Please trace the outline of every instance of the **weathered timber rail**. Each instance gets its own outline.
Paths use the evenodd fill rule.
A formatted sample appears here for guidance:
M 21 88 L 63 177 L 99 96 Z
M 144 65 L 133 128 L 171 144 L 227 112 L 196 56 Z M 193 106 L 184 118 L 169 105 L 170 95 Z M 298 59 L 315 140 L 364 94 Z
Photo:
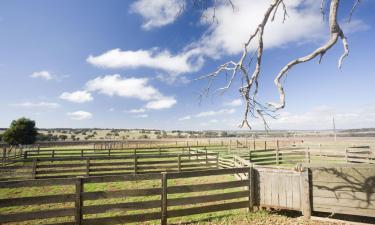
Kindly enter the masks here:
M 107 156 L 85 157 L 41 158 L 35 158 L 23 159 L 21 163 L 30 162 L 25 165 L 12 165 L 4 167 L 0 167 L 1 176 L 0 180 L 41 179 L 54 178 L 64 178 L 82 176 L 88 177 L 91 176 L 100 176 L 126 174 L 148 173 L 173 172 L 190 171 L 214 168 L 218 168 L 218 154 L 205 151 L 201 153 L 196 153 L 192 150 L 187 154 L 154 155 L 150 154 L 139 154 L 123 156 Z
M 0 199 L 0 208 L 21 207 L 27 211 L 22 212 L 9 210 L 1 211 L 0 223 L 17 222 L 48 219 L 56 219 L 56 224 L 88 224 L 118 224 L 156 220 L 160 220 L 161 224 L 167 224 L 168 218 L 178 217 L 197 214 L 244 208 L 252 208 L 253 204 L 252 185 L 252 168 L 234 168 L 230 169 L 218 169 L 195 172 L 178 172 L 155 174 L 136 174 L 130 175 L 59 179 L 32 180 L 0 182 L 0 189 L 19 188 L 39 188 L 43 191 L 45 187 L 56 186 L 63 186 L 70 187 L 71 193 L 45 195 L 42 191 L 40 196 Z M 149 188 L 112 190 L 102 191 L 97 189 L 91 190 L 88 186 L 104 184 L 109 185 L 114 182 L 131 182 L 134 181 L 138 182 L 153 181 L 160 184 Z M 247 174 L 247 180 L 206 183 L 201 184 L 189 183 L 189 178 L 225 175 L 233 175 L 239 173 Z M 122 215 L 106 216 L 96 216 L 96 215 L 118 210 L 122 211 Z M 216 191 L 221 193 L 208 194 L 202 193 L 189 197 L 184 194 L 206 191 Z M 178 179 L 186 180 L 188 184 L 178 185 L 169 182 Z M 30 211 L 26 208 L 35 205 L 39 206 L 39 211 Z M 50 204 L 64 204 L 63 208 L 57 205 L 53 208 Z M 48 207 L 42 209 L 40 205 L 47 205 Z M 133 199 L 131 197 L 145 197 Z M 135 213 L 128 213 L 134 209 Z M 121 199 L 126 201 L 118 203 Z M 198 207 L 197 204 L 205 204 Z M 142 213 L 136 211 L 142 209 Z

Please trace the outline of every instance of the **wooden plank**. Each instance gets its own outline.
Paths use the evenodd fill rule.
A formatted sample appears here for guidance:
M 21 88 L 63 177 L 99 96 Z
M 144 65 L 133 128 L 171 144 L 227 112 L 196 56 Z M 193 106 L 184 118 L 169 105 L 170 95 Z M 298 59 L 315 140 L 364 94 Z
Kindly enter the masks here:
M 37 176 L 38 175 L 42 175 L 57 174 L 64 174 L 75 173 L 79 173 L 86 172 L 86 169 L 76 169 L 70 170 L 67 169 L 63 170 L 40 170 L 36 171 Z
M 144 213 L 129 215 L 124 216 L 106 217 L 101 218 L 85 219 L 83 220 L 82 225 L 94 225 L 92 224 L 99 225 L 107 225 L 122 224 L 126 223 L 143 222 L 153 220 L 157 220 L 161 218 L 161 213 L 159 212 L 154 212 L 152 213 Z
M 277 173 L 273 173 L 269 174 L 271 182 L 271 188 L 269 189 L 271 192 L 271 205 L 276 207 L 279 206 L 280 206 L 279 199 L 279 187 L 280 185 L 278 177 L 279 177 Z
M 71 185 L 75 184 L 75 179 L 50 179 L 48 180 L 30 180 L 14 181 L 10 181 L 0 182 L 0 188 L 11 188 L 28 187 L 32 187 L 36 186 L 37 187 L 44 186 L 48 186 L 67 185 Z
M 341 191 L 358 191 L 363 190 L 369 193 L 374 193 L 375 191 L 370 188 L 366 188 L 369 190 L 363 189 L 366 187 L 362 186 L 366 183 L 357 182 L 359 183 L 338 182 L 332 182 L 324 181 L 326 182 L 320 181 L 313 181 L 312 186 L 314 191 L 317 190 L 322 190 Z
M 325 181 L 334 182 L 339 182 L 354 183 L 364 183 L 368 181 L 370 179 L 375 179 L 375 167 L 371 168 L 341 168 L 319 169 L 312 169 L 312 173 L 313 181 L 320 181 L 327 182 Z
M 125 210 L 123 209 L 129 210 L 133 210 L 148 209 L 161 207 L 161 201 L 159 200 L 151 200 L 149 201 L 129 202 L 124 203 L 108 204 L 84 206 L 82 210 L 83 214 L 92 214 L 103 213 L 108 212 L 114 210 L 120 210 L 118 209 Z
M 64 194 L 60 195 L 54 195 L 44 196 L 26 197 L 16 198 L 0 199 L 0 207 L 1 207 L 22 206 L 40 204 L 62 203 L 65 202 L 73 202 L 75 199 L 75 194 Z
M 216 194 L 200 196 L 183 197 L 181 198 L 168 199 L 168 206 L 175 206 L 193 204 L 203 203 L 219 201 L 234 199 L 241 198 L 245 198 L 249 196 L 249 192 L 247 190 L 245 191 L 241 191 L 225 193 Z
M 292 175 L 288 175 L 286 178 L 286 207 L 291 209 L 295 209 L 293 205 L 293 177 Z M 300 191 L 296 192 L 299 193 L 299 192 Z
M 371 209 L 363 208 L 356 208 L 346 207 L 342 207 L 334 206 L 336 207 L 322 205 L 318 205 L 314 204 L 314 211 L 325 212 L 332 213 L 347 214 L 354 215 L 371 217 L 375 217 L 375 210 Z
M 81 163 L 79 164 L 54 164 L 42 165 L 38 165 L 38 169 L 42 169 L 55 168 L 64 168 L 68 167 L 66 168 L 84 167 L 86 164 Z
M 111 171 L 115 171 L 128 170 L 132 170 L 135 168 L 133 167 L 106 167 L 96 168 L 92 168 L 92 167 L 91 165 L 90 172 L 96 172 Z
M 301 208 L 301 191 L 300 180 L 300 176 L 293 176 L 292 178 L 292 182 L 293 192 L 292 190 L 293 196 L 293 208 L 296 209 L 300 210 Z
M 347 207 L 356 208 L 371 209 L 375 210 L 375 201 L 371 201 L 365 198 L 366 199 L 355 199 L 337 198 L 317 197 L 314 196 L 313 199 L 314 205 L 324 205 L 334 207 L 338 206 L 339 207 Z
M 65 208 L 63 209 L 58 209 L 39 211 L 26 212 L 22 213 L 17 213 L 5 215 L 1 215 L 0 219 L 0 223 L 15 222 L 27 221 L 31 220 L 42 219 L 52 218 L 69 216 L 73 216 L 76 209 L 72 208 Z
M 360 199 L 368 201 L 375 201 L 375 190 L 374 192 L 356 191 L 352 190 L 352 191 L 330 190 L 318 189 L 313 189 L 313 197 L 322 197 L 331 198 L 350 199 L 354 199 L 352 200 Z
M 170 173 L 167 174 L 169 180 L 170 179 L 187 178 L 194 177 L 211 176 L 220 175 L 231 174 L 242 173 L 246 173 L 248 169 L 248 168 L 244 167 L 246 168 L 241 168 L 221 169 L 215 169 L 205 170 L 194 172 Z
M 112 182 L 131 181 L 148 180 L 152 180 L 161 179 L 161 174 L 130 174 L 126 175 L 121 175 L 111 176 L 95 177 L 83 178 L 85 179 L 85 183 L 103 183 Z
M 235 202 L 219 204 L 215 205 L 203 206 L 191 208 L 183 209 L 169 210 L 168 213 L 168 218 L 178 217 L 192 215 L 205 213 L 221 211 L 228 210 L 243 208 L 247 208 L 249 203 L 247 202 L 249 201 L 238 201 L 240 202 Z
M 149 188 L 147 189 L 130 189 L 124 190 L 112 191 L 108 192 L 104 191 L 86 192 L 82 193 L 82 196 L 83 200 L 92 200 L 105 199 L 116 198 L 133 197 L 144 196 L 159 195 L 163 192 L 161 188 Z
M 240 187 L 244 187 L 248 186 L 248 180 L 240 180 L 236 181 L 232 181 L 217 183 L 202 184 L 190 185 L 186 185 L 174 186 L 168 187 L 168 194 L 185 193 L 192 192 L 196 192 L 214 190 L 223 189 Z

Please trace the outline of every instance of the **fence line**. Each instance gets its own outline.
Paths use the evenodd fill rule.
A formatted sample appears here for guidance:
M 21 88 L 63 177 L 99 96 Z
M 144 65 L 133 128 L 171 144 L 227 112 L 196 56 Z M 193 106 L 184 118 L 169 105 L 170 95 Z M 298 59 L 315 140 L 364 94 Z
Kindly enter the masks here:
M 166 224 L 169 218 L 212 212 L 243 208 L 251 208 L 253 204 L 251 202 L 251 179 L 252 168 L 233 168 L 231 169 L 222 169 L 206 170 L 198 172 L 177 172 L 157 174 L 139 174 L 115 176 L 38 180 L 16 181 L 0 182 L 0 188 L 44 187 L 60 185 L 69 186 L 75 189 L 72 193 L 4 199 L 0 199 L 0 208 L 23 206 L 23 207 L 35 205 L 58 203 L 63 203 L 70 206 L 62 208 L 44 210 L 28 212 L 22 212 L 2 214 L 0 218 L 0 223 L 17 222 L 40 219 L 45 219 L 65 217 L 69 217 L 70 221 L 58 224 L 115 224 L 133 222 L 140 222 L 152 220 L 160 220 L 162 224 Z M 87 191 L 85 188 L 86 185 L 115 182 L 119 182 L 136 181 L 140 181 L 149 180 L 160 181 L 161 187 L 107 191 Z M 227 175 L 232 175 L 237 173 L 248 173 L 248 179 L 240 181 L 229 181 L 200 184 L 173 185 L 168 182 L 169 180 L 208 176 Z M 127 197 L 137 197 L 143 196 L 154 197 L 160 196 L 159 200 L 138 200 L 132 200 L 132 202 L 116 203 L 98 203 L 94 205 L 84 203 L 90 201 L 109 199 L 115 199 Z M 118 209 L 135 210 L 154 210 L 151 212 L 145 212 L 138 214 L 132 214 L 117 216 L 94 218 L 86 217 L 91 215 L 103 213 Z M 181 194 L 205 191 L 224 190 L 229 188 L 233 191 L 216 194 L 202 194 L 192 197 L 181 197 Z M 214 203 L 214 205 L 195 206 L 199 203 Z M 186 209 L 185 205 L 193 205 Z M 246 190 L 240 188 L 247 188 Z M 177 194 L 176 196 L 169 196 Z

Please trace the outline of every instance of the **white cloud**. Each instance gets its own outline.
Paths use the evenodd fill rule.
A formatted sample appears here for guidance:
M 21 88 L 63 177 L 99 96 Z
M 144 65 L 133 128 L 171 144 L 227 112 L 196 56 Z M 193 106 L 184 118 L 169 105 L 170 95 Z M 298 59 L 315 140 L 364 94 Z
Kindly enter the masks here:
M 155 88 L 148 83 L 150 81 L 146 78 L 123 78 L 117 74 L 115 75 L 107 75 L 102 77 L 98 77 L 86 83 L 86 89 L 89 91 L 97 91 L 100 93 L 110 96 L 117 96 L 129 98 L 134 98 L 139 99 L 144 101 L 148 101 L 145 107 L 149 109 L 160 109 L 169 108 L 173 106 L 177 102 L 174 97 L 169 96 L 165 96 L 161 93 Z
M 347 21 L 344 21 L 340 23 L 341 27 L 345 34 L 347 35 L 351 33 L 359 32 L 368 30 L 369 28 L 370 30 L 370 26 L 361 20 L 355 19 L 353 20 L 351 20 L 349 24 Z
M 68 116 L 73 120 L 84 120 L 91 119 L 93 117 L 92 113 L 84 111 L 80 111 L 82 110 L 74 112 L 67 113 Z
M 201 112 L 194 115 L 188 115 L 178 119 L 180 121 L 191 120 L 189 119 L 196 118 L 209 117 L 221 115 L 227 115 L 235 113 L 237 111 L 234 109 L 220 109 L 222 110 L 213 111 L 215 110 Z
M 134 118 L 147 118 L 150 116 L 147 114 L 142 114 L 138 115 L 135 115 Z
M 134 12 L 142 16 L 145 21 L 142 26 L 143 29 L 149 30 L 156 27 L 160 27 L 174 22 L 176 18 L 180 15 L 183 9 L 186 0 L 139 0 L 131 5 L 131 12 Z
M 61 106 L 57 103 L 51 102 L 22 102 L 24 103 L 20 103 L 10 104 L 13 106 L 29 108 L 48 108 L 52 109 L 60 107 Z
M 183 52 L 176 55 L 172 55 L 168 50 L 161 51 L 154 49 L 151 50 L 123 51 L 119 49 L 114 49 L 106 52 L 100 55 L 96 56 L 91 55 L 87 58 L 87 62 L 91 64 L 99 67 L 110 68 L 133 68 L 144 67 L 166 71 L 166 72 L 176 74 L 198 71 L 200 69 L 203 63 L 203 59 L 200 57 L 192 57 L 197 55 L 199 51 L 194 49 L 190 51 Z
M 53 75 L 50 72 L 46 71 L 38 71 L 40 72 L 36 72 L 32 73 L 30 77 L 35 78 L 40 78 L 46 80 L 51 80 L 53 79 Z
M 160 99 L 148 102 L 145 106 L 148 109 L 161 109 L 170 108 L 178 102 L 172 97 L 165 97 Z
M 220 109 L 222 110 L 214 111 L 206 111 L 199 113 L 196 115 L 195 116 L 196 118 L 205 117 L 215 116 L 220 115 L 227 114 L 231 114 L 235 113 L 235 109 Z
M 132 113 L 136 114 L 137 113 L 144 113 L 146 110 L 144 108 L 141 108 L 137 109 L 132 109 L 124 112 Z
M 192 116 L 188 116 L 190 115 L 177 119 L 180 121 L 189 120 L 193 117 Z
M 234 100 L 233 100 L 229 102 L 225 102 L 224 105 L 227 106 L 234 107 L 241 106 L 243 103 L 244 102 L 240 99 L 236 99 Z
M 293 130 L 304 129 L 308 130 L 321 129 L 333 129 L 333 117 L 335 118 L 336 128 L 340 129 L 351 128 L 375 127 L 375 107 L 366 107 L 350 110 L 340 111 L 332 107 L 326 106 L 319 106 L 314 108 L 309 111 L 299 113 L 281 112 L 277 119 L 267 119 L 271 129 L 289 129 Z M 264 129 L 262 121 L 256 120 L 252 122 L 252 123 L 256 129 Z
M 68 93 L 70 92 L 65 92 L 60 95 L 60 99 L 61 99 L 77 103 L 80 103 L 89 102 L 93 100 L 92 94 L 86 91 L 75 91 L 75 92 Z
M 212 57 L 216 57 L 222 53 L 233 54 L 237 54 L 243 50 L 243 45 L 260 22 L 264 15 L 266 9 L 270 4 L 270 0 L 259 1 L 257 0 L 234 0 L 235 10 L 228 4 L 223 4 L 216 7 L 215 15 L 218 23 L 207 23 L 207 18 L 212 18 L 213 9 L 209 8 L 204 14 L 201 19 L 202 23 L 209 25 L 209 32 L 197 43 L 202 48 L 204 52 Z M 287 20 L 283 24 L 283 11 L 279 9 L 274 22 L 268 23 L 265 29 L 264 40 L 264 48 L 271 48 L 283 46 L 289 43 L 313 41 L 320 40 L 324 35 L 324 30 L 325 24 L 323 23 L 319 8 L 319 4 L 315 4 L 311 1 L 301 0 L 287 0 L 286 3 L 288 14 Z

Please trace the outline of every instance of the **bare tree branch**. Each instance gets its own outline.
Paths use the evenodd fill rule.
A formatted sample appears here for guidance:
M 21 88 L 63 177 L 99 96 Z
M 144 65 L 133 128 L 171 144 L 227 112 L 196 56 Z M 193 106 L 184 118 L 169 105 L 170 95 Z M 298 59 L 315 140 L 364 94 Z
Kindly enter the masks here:
M 243 118 L 240 127 L 246 126 L 251 128 L 249 117 L 259 118 L 263 121 L 265 129 L 269 129 L 267 122 L 266 117 L 276 118 L 275 112 L 285 107 L 286 98 L 284 88 L 281 81 L 293 67 L 299 64 L 307 62 L 314 59 L 319 56 L 319 64 L 326 52 L 334 46 L 340 37 L 343 45 L 344 51 L 338 61 L 338 67 L 341 68 L 344 60 L 349 55 L 349 47 L 347 39 L 338 22 L 337 17 L 340 0 L 330 0 L 329 15 L 328 19 L 329 23 L 330 36 L 327 42 L 309 54 L 291 61 L 282 68 L 275 78 L 274 82 L 279 93 L 279 103 L 270 102 L 264 105 L 260 103 L 257 99 L 259 84 L 259 76 L 261 75 L 264 44 L 263 41 L 265 28 L 269 22 L 274 21 L 279 8 L 283 8 L 283 23 L 288 15 L 286 6 L 284 0 L 273 0 L 267 8 L 261 21 L 253 32 L 249 36 L 244 45 L 241 57 L 238 61 L 230 61 L 221 65 L 212 73 L 199 77 L 198 79 L 209 79 L 209 87 L 205 90 L 209 90 L 212 84 L 212 80 L 223 73 L 230 73 L 230 77 L 225 86 L 221 87 L 216 91 L 225 91 L 230 88 L 234 80 L 239 76 L 243 83 L 239 89 L 240 94 L 244 99 L 246 104 Z M 324 21 L 325 17 L 325 10 L 326 0 L 321 0 L 320 10 Z M 354 11 L 357 7 L 361 0 L 356 0 L 350 13 L 349 22 Z M 256 48 L 255 55 L 249 53 L 250 48 Z M 254 69 L 252 71 L 251 62 L 255 61 Z M 233 3 L 229 1 L 233 8 Z

